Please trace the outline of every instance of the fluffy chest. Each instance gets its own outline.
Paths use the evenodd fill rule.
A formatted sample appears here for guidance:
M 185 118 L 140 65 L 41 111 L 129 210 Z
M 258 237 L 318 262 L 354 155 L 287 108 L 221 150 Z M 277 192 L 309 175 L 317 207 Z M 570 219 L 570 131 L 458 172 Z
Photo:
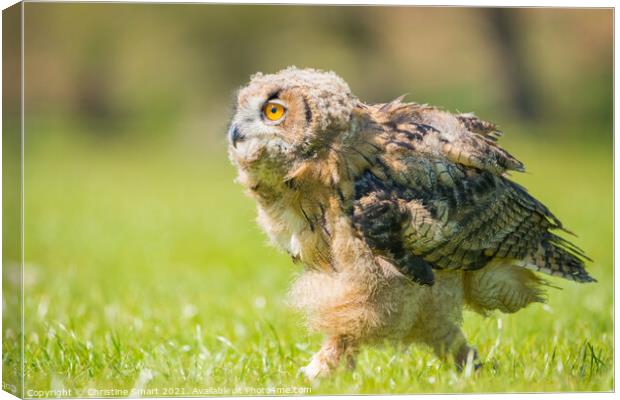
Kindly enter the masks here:
M 269 202 L 259 201 L 258 210 L 258 222 L 261 227 L 268 235 L 273 245 L 285 251 L 296 261 L 300 261 L 310 268 L 326 271 L 332 270 L 329 228 L 325 213 L 325 207 L 319 199 L 307 197 L 296 193 L 284 193 L 277 199 Z

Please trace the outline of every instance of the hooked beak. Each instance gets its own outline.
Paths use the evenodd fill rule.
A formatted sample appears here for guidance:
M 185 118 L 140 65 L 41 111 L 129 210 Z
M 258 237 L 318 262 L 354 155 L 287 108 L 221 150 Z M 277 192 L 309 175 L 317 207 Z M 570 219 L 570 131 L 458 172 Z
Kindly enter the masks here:
M 245 136 L 241 134 L 237 127 L 233 124 L 229 129 L 228 136 L 233 148 L 237 148 L 236 147 L 237 142 L 245 140 Z

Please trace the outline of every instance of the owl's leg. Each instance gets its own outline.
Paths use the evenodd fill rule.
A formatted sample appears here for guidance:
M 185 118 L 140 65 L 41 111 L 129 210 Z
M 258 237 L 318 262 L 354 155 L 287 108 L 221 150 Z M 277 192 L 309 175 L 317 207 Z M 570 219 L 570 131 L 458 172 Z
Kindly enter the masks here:
M 443 328 L 432 332 L 433 334 L 426 337 L 424 341 L 432 347 L 437 356 L 445 360 L 452 357 L 456 366 L 457 370 L 462 371 L 466 366 L 468 362 L 472 363 L 474 369 L 478 369 L 481 365 L 476 349 L 469 346 L 465 337 L 461 329 L 455 323 L 447 322 L 440 327 Z
M 306 366 L 300 369 L 300 372 L 304 374 L 309 380 L 312 380 L 328 376 L 330 372 L 337 368 L 341 360 L 345 360 L 347 367 L 351 368 L 355 368 L 355 358 L 357 351 L 357 347 L 349 338 L 340 336 L 336 336 L 326 339 L 321 348 L 312 358 L 311 362 Z
M 501 262 L 489 265 L 482 269 L 475 271 L 469 271 L 464 275 L 465 295 L 465 300 L 472 309 L 484 315 L 491 311 L 496 310 L 506 313 L 513 313 L 535 302 L 544 302 L 544 291 L 542 287 L 545 283 L 542 279 L 536 276 L 532 271 Z

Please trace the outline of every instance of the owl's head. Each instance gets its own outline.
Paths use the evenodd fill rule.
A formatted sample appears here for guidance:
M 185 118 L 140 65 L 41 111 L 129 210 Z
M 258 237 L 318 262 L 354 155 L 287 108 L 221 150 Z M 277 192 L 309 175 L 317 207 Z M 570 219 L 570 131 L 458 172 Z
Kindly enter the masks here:
M 312 69 L 300 69 L 290 67 L 277 73 L 266 75 L 259 73 L 252 76 L 250 82 L 238 92 L 236 107 L 229 128 L 229 153 L 232 160 L 242 167 L 250 167 L 268 159 L 272 163 L 287 164 L 304 157 L 312 157 L 338 135 L 348 130 L 351 113 L 357 102 L 345 81 L 332 72 L 325 72 Z

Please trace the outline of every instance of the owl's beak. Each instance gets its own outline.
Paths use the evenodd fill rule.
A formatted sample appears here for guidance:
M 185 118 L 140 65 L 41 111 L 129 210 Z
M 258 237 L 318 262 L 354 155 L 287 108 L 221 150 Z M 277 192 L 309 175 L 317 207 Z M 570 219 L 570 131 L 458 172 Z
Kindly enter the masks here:
M 233 147 L 236 148 L 237 141 L 241 141 L 245 138 L 244 137 L 233 123 L 230 128 L 228 133 L 229 139 Z

